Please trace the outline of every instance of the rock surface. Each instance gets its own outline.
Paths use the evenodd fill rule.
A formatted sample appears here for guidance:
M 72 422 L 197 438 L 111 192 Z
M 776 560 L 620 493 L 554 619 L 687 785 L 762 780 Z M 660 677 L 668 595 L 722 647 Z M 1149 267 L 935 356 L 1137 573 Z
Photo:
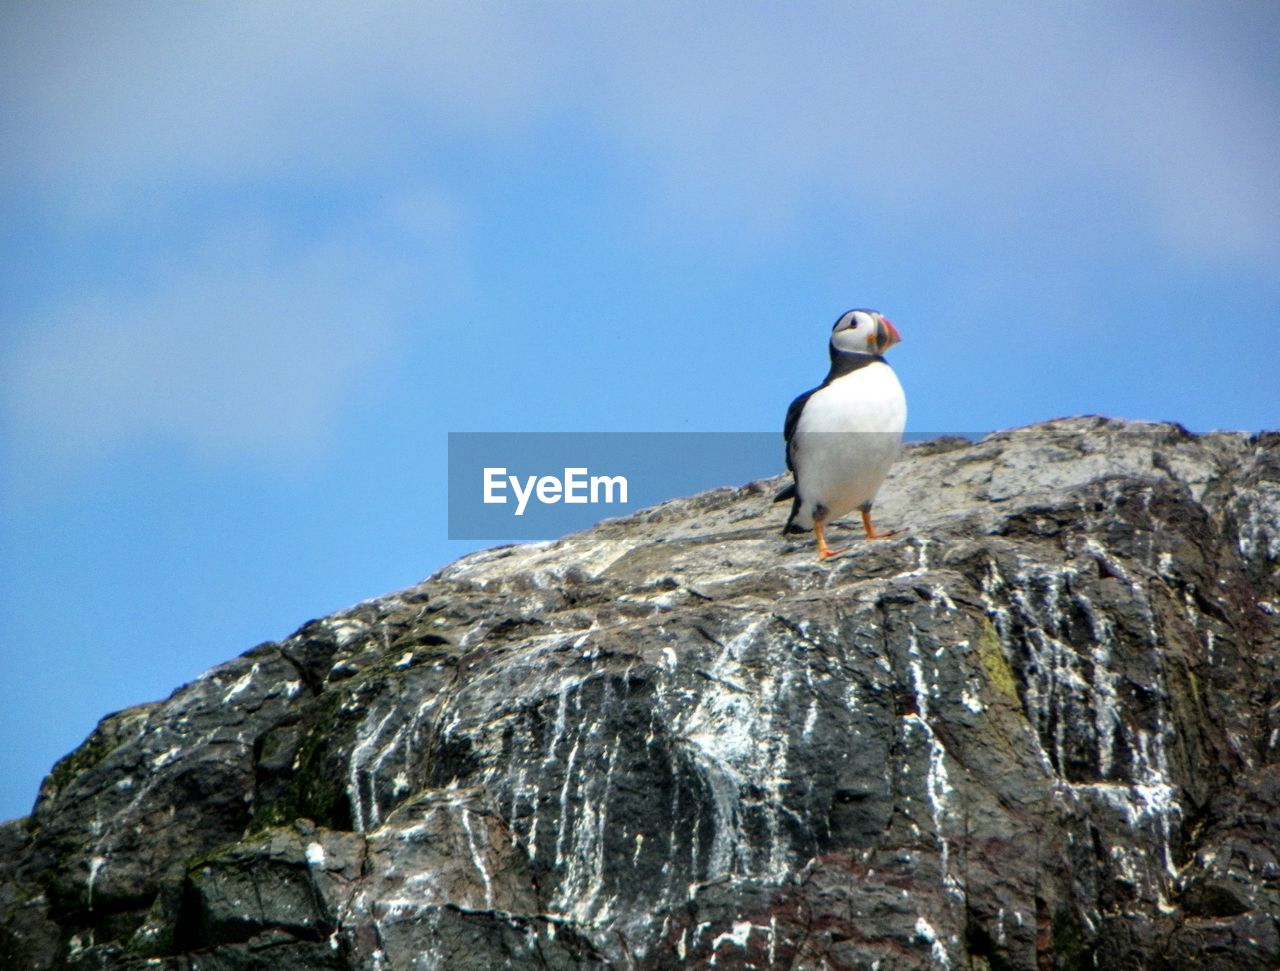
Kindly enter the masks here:
M 819 565 L 810 542 L 778 535 L 786 510 L 769 501 L 781 478 L 677 500 L 557 541 L 474 553 L 411 589 L 309 623 L 285 641 L 263 644 L 157 702 L 112 714 L 49 774 L 30 818 L 0 825 L 0 966 L 7 969 L 628 968 L 1277 968 L 1280 960 L 1280 433 L 1191 435 L 1176 426 L 1085 418 L 909 447 L 882 492 L 876 521 L 905 533 L 871 544 L 850 527 L 851 553 Z

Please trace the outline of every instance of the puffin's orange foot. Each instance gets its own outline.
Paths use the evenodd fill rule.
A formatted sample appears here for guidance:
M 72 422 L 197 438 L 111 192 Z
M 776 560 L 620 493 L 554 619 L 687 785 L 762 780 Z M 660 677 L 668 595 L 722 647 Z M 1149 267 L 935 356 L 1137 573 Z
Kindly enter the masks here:
M 868 540 L 888 539 L 900 534 L 903 530 L 891 530 L 884 532 L 877 532 L 872 523 L 869 510 L 862 510 L 861 516 L 866 536 Z
M 825 524 L 820 520 L 815 520 L 813 528 L 818 546 L 818 556 L 821 561 L 840 555 L 847 551 L 848 547 L 835 550 L 831 549 L 828 545 L 825 538 Z

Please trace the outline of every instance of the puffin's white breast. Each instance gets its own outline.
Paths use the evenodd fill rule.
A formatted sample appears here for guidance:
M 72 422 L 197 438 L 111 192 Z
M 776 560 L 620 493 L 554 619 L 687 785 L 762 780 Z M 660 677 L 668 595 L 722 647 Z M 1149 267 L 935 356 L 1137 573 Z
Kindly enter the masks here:
M 814 508 L 819 504 L 827 508 L 829 519 L 836 519 L 872 500 L 897 455 L 906 421 L 906 397 L 892 368 L 879 361 L 840 377 L 813 393 L 806 402 L 796 428 L 793 449 L 797 487 L 801 502 L 799 525 L 809 529 Z

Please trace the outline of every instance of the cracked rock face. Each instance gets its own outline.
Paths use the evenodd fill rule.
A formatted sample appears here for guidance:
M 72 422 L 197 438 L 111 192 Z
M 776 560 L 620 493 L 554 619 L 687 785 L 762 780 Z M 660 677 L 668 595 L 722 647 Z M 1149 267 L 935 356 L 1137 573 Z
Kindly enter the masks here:
M 778 535 L 786 510 L 770 502 L 780 478 L 673 501 L 560 540 L 475 553 L 412 588 L 309 623 L 285 641 L 261 645 L 158 702 L 113 714 L 48 776 L 31 817 L 0 826 L 0 968 L 669 968 L 1276 968 L 1280 961 L 1280 434 L 1192 436 L 1175 426 L 1092 419 L 1059 420 L 970 442 L 947 439 L 908 447 L 881 493 L 876 521 L 903 534 L 870 544 L 851 526 L 852 552 L 820 565 L 810 542 Z

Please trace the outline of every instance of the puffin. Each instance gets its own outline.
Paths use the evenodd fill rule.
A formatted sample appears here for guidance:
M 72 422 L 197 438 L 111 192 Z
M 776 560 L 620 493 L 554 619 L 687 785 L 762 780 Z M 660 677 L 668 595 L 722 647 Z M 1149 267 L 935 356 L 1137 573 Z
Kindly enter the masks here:
M 794 500 L 782 534 L 814 532 L 820 561 L 846 552 L 848 548 L 831 549 L 825 539 L 825 526 L 856 509 L 860 510 L 867 539 L 894 537 L 898 531 L 879 532 L 873 527 L 871 512 L 876 493 L 897 456 L 907 416 L 905 394 L 893 370 L 883 357 L 887 350 L 902 339 L 897 329 L 883 314 L 867 309 L 852 309 L 841 315 L 832 328 L 829 346 L 830 370 L 821 385 L 797 397 L 789 406 L 785 420 L 786 463 L 795 480 L 778 494 L 773 501 Z

